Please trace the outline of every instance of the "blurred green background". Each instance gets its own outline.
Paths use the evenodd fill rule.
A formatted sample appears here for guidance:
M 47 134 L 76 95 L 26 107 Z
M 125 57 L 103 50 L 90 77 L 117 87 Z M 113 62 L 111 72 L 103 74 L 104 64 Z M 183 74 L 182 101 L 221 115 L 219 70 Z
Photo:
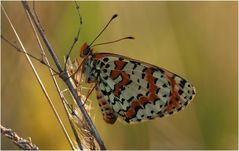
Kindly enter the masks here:
M 195 85 L 197 92 L 195 99 L 185 110 L 172 116 L 157 119 L 133 125 L 122 124 L 119 120 L 113 125 L 109 125 L 104 122 L 94 93 L 91 97 L 93 104 L 91 114 L 95 116 L 94 122 L 108 149 L 237 149 L 238 144 L 237 89 L 237 16 L 237 1 L 233 2 L 79 2 L 83 23 L 79 42 L 75 47 L 72 58 L 78 57 L 81 44 L 86 41 L 90 43 L 113 15 L 117 12 L 119 16 L 101 36 L 96 43 L 109 41 L 128 36 L 134 36 L 136 40 L 127 40 L 113 44 L 96 47 L 96 52 L 103 52 L 116 53 L 154 64 L 174 72 L 186 78 Z M 15 130 L 21 137 L 31 137 L 32 141 L 42 149 L 71 149 L 46 100 L 24 56 L 2 41 L 1 46 L 1 124 Z M 62 63 L 63 57 L 73 41 L 79 25 L 79 19 L 77 15 L 74 2 L 36 2 L 36 8 L 38 16 L 44 28 L 45 32 Z M 14 24 L 27 49 L 34 55 L 40 57 L 39 49 L 20 2 L 1 2 Z M 60 113 L 64 112 L 46 67 L 34 61 Z M 5 17 L 2 12 L 1 25 L 2 34 L 14 43 L 16 39 Z M 2 149 L 18 149 L 7 139 L 2 136 Z M 69 128 L 65 115 L 61 114 L 68 128 Z M 62 84 L 62 89 L 66 88 Z

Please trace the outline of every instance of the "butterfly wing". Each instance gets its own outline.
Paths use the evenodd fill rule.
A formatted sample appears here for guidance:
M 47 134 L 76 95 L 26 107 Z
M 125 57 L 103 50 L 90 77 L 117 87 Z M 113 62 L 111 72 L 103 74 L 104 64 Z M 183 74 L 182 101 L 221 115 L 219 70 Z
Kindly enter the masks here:
M 156 117 L 162 117 L 166 115 L 172 114 L 183 109 L 193 98 L 195 94 L 195 89 L 192 84 L 187 81 L 181 77 L 162 68 L 146 63 L 122 56 L 117 55 L 108 53 L 96 53 L 93 57 L 96 62 L 98 67 L 100 70 L 99 76 L 97 82 L 97 93 L 101 94 L 104 98 L 104 99 L 117 116 L 121 117 L 124 120 L 129 123 L 137 122 L 143 120 L 152 119 Z

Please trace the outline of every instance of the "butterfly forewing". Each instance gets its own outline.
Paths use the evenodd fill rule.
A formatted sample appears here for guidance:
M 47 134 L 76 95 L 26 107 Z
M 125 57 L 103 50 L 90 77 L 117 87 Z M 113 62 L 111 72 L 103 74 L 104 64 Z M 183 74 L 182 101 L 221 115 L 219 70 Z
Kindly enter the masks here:
M 85 68 L 91 68 L 91 75 L 88 76 L 94 76 L 95 81 L 97 84 L 97 95 L 104 99 L 100 99 L 98 100 L 105 102 L 110 109 L 104 109 L 104 106 L 101 106 L 105 121 L 109 123 L 114 123 L 117 117 L 118 116 L 127 122 L 131 123 L 163 116 L 168 115 L 181 110 L 192 100 L 195 94 L 195 89 L 189 82 L 177 75 L 166 70 L 153 65 L 115 54 L 105 53 L 95 53 L 92 57 L 92 66 L 89 65 Z M 109 114 L 108 118 L 105 114 Z

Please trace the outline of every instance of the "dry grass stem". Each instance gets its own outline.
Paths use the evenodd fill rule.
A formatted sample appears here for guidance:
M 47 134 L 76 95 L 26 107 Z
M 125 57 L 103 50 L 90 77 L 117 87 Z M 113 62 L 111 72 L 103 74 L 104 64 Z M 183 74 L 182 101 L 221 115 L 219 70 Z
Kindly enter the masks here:
M 8 138 L 21 149 L 26 150 L 39 150 L 39 148 L 34 144 L 32 142 L 30 138 L 25 139 L 19 136 L 18 135 L 18 134 L 11 129 L 5 128 L 4 126 L 0 125 L 1 129 L 1 134 Z

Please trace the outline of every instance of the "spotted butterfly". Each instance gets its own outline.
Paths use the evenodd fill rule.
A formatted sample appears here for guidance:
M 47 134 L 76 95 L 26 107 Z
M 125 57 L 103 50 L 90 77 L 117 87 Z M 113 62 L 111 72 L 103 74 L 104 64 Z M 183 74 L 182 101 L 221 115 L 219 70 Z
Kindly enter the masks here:
M 80 55 L 83 59 L 80 70 L 76 72 L 75 76 L 73 78 L 75 82 L 79 82 L 79 78 L 78 73 L 84 73 L 88 83 L 95 83 L 96 92 L 100 107 L 103 114 L 103 119 L 108 123 L 113 124 L 119 116 L 128 123 L 133 123 L 155 118 L 156 117 L 161 117 L 172 114 L 181 110 L 188 105 L 195 95 L 195 89 L 193 85 L 181 77 L 165 69 L 140 61 L 116 54 L 108 53 L 94 53 L 93 49 L 86 43 L 80 48 Z

